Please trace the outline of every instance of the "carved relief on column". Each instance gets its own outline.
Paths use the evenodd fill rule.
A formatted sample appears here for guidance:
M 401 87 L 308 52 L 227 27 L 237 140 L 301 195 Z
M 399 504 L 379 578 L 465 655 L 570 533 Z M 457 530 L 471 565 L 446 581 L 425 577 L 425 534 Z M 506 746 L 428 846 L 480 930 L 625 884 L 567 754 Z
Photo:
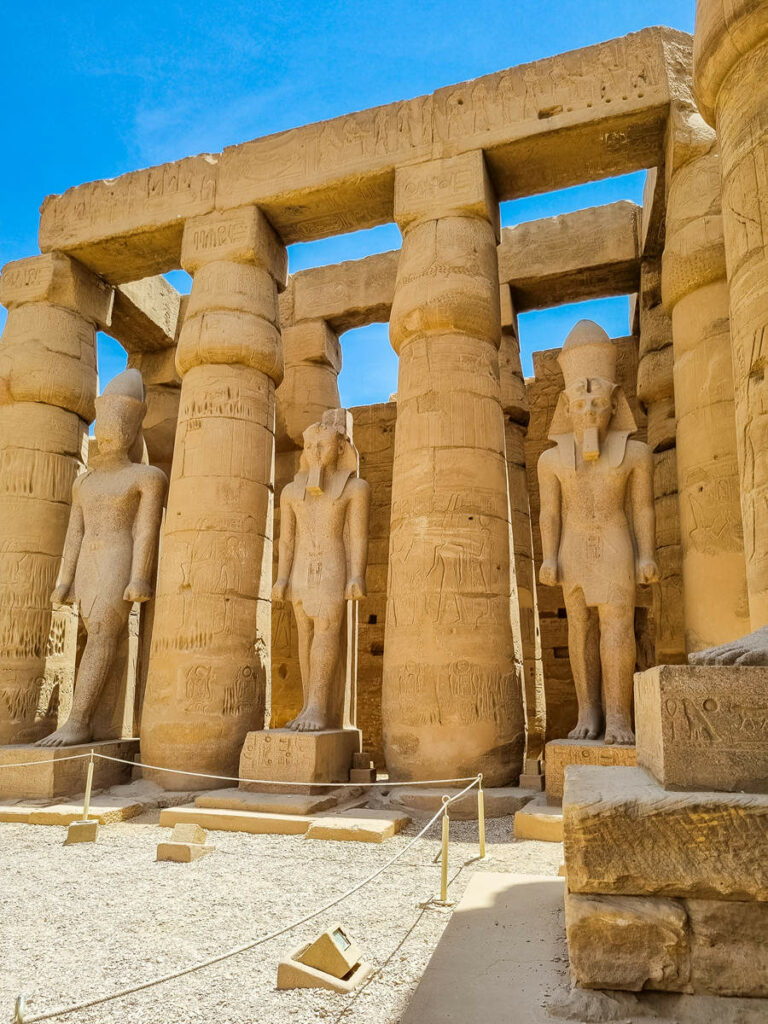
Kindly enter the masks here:
M 672 316 L 674 347 L 674 386 L 677 432 L 676 444 L 686 646 L 689 653 L 744 636 L 750 628 L 740 503 L 729 320 L 729 304 L 721 210 L 719 163 L 714 134 L 694 111 L 673 118 L 669 124 L 679 137 L 679 146 L 673 138 L 668 148 L 668 172 L 671 176 L 667 205 L 667 238 L 663 261 L 663 299 Z
M 546 709 L 530 506 L 525 454 L 525 442 L 530 415 L 528 400 L 521 363 L 517 317 L 508 283 L 500 286 L 501 324 L 501 344 L 499 353 L 501 400 L 504 415 L 507 470 L 513 542 L 512 573 L 512 591 L 517 603 L 512 616 L 513 630 L 519 629 L 523 663 L 526 722 L 526 758 L 535 760 L 543 755 L 546 721 Z
M 284 486 L 292 480 L 298 471 L 299 458 L 303 445 L 303 433 L 311 425 L 321 420 L 324 412 L 341 407 L 337 378 L 341 368 L 341 349 L 338 336 L 323 319 L 283 324 L 282 336 L 285 365 L 284 378 L 276 392 L 275 526 L 274 531 L 273 579 L 276 579 L 277 558 L 280 524 L 279 500 Z M 272 604 L 272 687 L 271 728 L 280 728 L 300 713 L 303 701 L 296 628 L 291 609 L 287 603 Z
M 642 263 L 639 300 L 640 308 L 640 328 L 637 394 L 647 413 L 647 442 L 653 453 L 657 560 L 661 583 L 653 588 L 652 629 L 655 642 L 655 661 L 662 663 L 683 663 L 686 657 L 682 590 L 682 556 L 677 487 L 676 454 L 676 429 L 671 318 L 662 305 L 660 260 L 648 259 Z
M 72 680 L 68 666 L 57 665 L 61 677 L 44 686 L 46 650 L 56 659 L 73 646 L 65 638 L 68 622 L 60 616 L 49 645 L 52 617 L 50 596 L 55 584 L 68 522 L 72 483 L 85 462 L 88 424 L 93 418 L 97 385 L 96 328 L 110 324 L 113 296 L 112 288 L 67 256 L 53 253 L 7 264 L 0 279 L 0 301 L 10 310 L 0 346 L 0 744 L 32 742 L 56 726 L 55 686 Z
M 283 362 L 276 291 L 285 284 L 287 253 L 262 213 L 253 206 L 188 220 L 183 234 L 182 264 L 195 278 L 175 358 L 182 386 L 166 521 L 162 539 L 154 628 L 141 734 L 143 756 L 149 763 L 235 776 L 245 733 L 263 727 L 269 706 L 274 430 L 274 391 L 282 376 Z M 165 775 L 157 779 L 168 788 L 185 788 L 189 779 Z
M 698 0 L 694 55 L 695 87 L 699 108 L 705 118 L 717 131 L 721 165 L 723 223 L 730 298 L 730 323 L 733 355 L 735 411 L 748 594 L 752 629 L 768 624 L 768 383 L 765 372 L 768 355 L 768 6 L 758 0 Z
M 497 255 L 498 209 L 481 151 L 397 170 L 394 213 L 404 235 L 390 325 L 391 343 L 400 356 L 393 481 L 388 603 L 383 673 L 383 726 L 386 761 L 393 779 L 467 776 L 481 770 L 488 785 L 506 785 L 520 774 L 524 741 L 520 653 L 515 651 L 511 621 L 510 526 L 498 356 L 500 321 Z

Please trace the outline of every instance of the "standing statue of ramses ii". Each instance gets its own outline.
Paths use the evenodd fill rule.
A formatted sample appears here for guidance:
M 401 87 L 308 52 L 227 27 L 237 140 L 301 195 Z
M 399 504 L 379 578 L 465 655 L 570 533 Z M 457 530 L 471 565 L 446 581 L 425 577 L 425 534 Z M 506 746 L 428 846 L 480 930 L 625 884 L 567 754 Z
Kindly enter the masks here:
M 562 584 L 568 622 L 569 655 L 578 699 L 578 723 L 568 736 L 574 739 L 596 739 L 604 733 L 605 744 L 633 744 L 631 709 L 636 650 L 634 623 L 636 585 L 657 581 L 652 456 L 648 446 L 629 437 L 638 428 L 616 376 L 617 349 L 599 325 L 582 320 L 568 336 L 558 360 L 566 384 L 558 402 L 549 436 L 557 445 L 541 454 L 538 466 L 541 508 L 540 521 L 543 557 L 539 581 L 546 586 Z

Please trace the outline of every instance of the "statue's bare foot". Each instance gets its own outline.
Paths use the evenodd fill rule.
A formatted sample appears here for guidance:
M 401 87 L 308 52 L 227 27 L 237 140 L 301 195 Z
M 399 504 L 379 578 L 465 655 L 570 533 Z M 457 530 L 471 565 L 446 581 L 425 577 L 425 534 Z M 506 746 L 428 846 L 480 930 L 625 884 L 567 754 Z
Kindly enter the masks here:
M 630 723 L 622 714 L 607 715 L 604 742 L 609 745 L 635 745 L 635 735 Z
M 286 725 L 286 727 L 295 731 L 303 731 L 307 732 L 322 731 L 328 728 L 326 716 L 318 710 L 310 707 L 304 710 L 293 720 Z
M 577 724 L 575 728 L 569 732 L 568 738 L 577 740 L 590 739 L 595 739 L 600 735 L 602 724 L 602 712 L 600 708 L 593 707 L 580 712 Z
M 720 666 L 737 665 L 768 666 L 768 627 L 763 627 L 742 638 L 728 643 L 690 654 L 688 660 L 691 665 L 716 665 Z
M 55 747 L 72 746 L 87 743 L 91 738 L 91 732 L 89 727 L 81 723 L 69 720 L 59 729 L 38 741 L 36 745 L 43 747 Z

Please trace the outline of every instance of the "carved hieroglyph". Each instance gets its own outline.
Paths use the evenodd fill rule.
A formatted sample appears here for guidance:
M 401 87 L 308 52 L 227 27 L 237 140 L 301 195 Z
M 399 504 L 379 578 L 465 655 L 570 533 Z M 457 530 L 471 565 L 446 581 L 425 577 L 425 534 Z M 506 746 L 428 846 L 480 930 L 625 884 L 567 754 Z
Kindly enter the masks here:
M 278 320 L 277 289 L 285 283 L 286 253 L 264 216 L 252 206 L 187 221 L 181 262 L 195 277 L 177 351 L 177 368 L 183 379 L 167 513 L 161 553 L 152 646 L 141 730 L 142 754 L 149 764 L 235 776 L 245 733 L 265 726 L 269 679 L 272 494 L 274 450 L 274 390 L 282 375 L 283 360 Z M 161 773 L 157 780 L 168 788 L 185 788 L 188 778 Z
M 698 0 L 694 51 L 696 95 L 702 115 L 717 130 L 721 164 L 723 222 L 729 287 L 735 395 L 735 408 L 748 593 L 752 629 L 768 624 L 768 383 L 765 372 L 768 355 L 768 6 L 758 0 Z
M 347 601 L 360 601 L 365 595 L 370 487 L 358 474 L 358 456 L 351 442 L 351 416 L 343 409 L 334 409 L 324 414 L 322 420 L 304 431 L 304 448 L 297 477 L 282 492 L 280 504 L 281 520 L 278 573 L 272 593 L 273 601 L 291 601 L 296 621 L 304 699 L 302 712 L 286 726 L 297 731 L 317 731 L 351 726 L 349 710 L 350 698 L 346 659 Z M 347 643 L 357 643 L 355 634 L 347 637 Z
M 744 635 L 749 629 L 749 621 L 734 412 L 729 305 L 721 211 L 719 162 L 714 133 L 694 110 L 678 110 L 671 119 L 666 173 L 670 176 L 662 281 L 664 302 L 672 317 L 674 353 L 674 402 L 676 417 L 676 455 L 679 499 L 672 511 L 679 516 L 682 553 L 683 606 L 687 652 L 696 651 Z
M 50 598 L 64 545 L 73 482 L 85 459 L 88 423 L 93 417 L 97 383 L 95 342 L 97 326 L 109 325 L 113 290 L 65 255 L 51 254 L 8 264 L 0 279 L 0 301 L 10 309 L 0 349 L 0 522 L 3 531 L 0 546 L 0 744 L 31 742 L 51 727 L 49 717 L 37 715 L 52 613 Z
M 120 642 L 125 640 L 132 603 L 149 601 L 154 591 L 155 558 L 167 480 L 162 470 L 141 463 L 144 453 L 141 425 L 146 409 L 144 388 L 140 373 L 132 368 L 115 377 L 96 400 L 95 451 L 90 455 L 88 471 L 75 479 L 72 492 L 72 505 L 58 582 L 50 600 L 55 604 L 77 604 L 88 635 L 78 672 L 71 711 L 67 721 L 52 734 L 38 742 L 42 746 L 79 745 L 93 738 L 92 719 L 108 677 L 114 665 Z
M 382 708 L 385 756 L 391 776 L 402 780 L 469 776 L 481 769 L 488 785 L 502 785 L 519 776 L 523 751 L 522 669 L 515 652 L 510 615 L 510 527 L 498 361 L 500 323 L 496 231 L 498 211 L 481 151 L 446 160 L 427 163 L 397 173 L 395 212 L 404 236 L 390 326 L 391 343 L 400 356 L 391 517 L 389 588 L 384 658 Z
M 644 443 L 628 439 L 637 427 L 621 388 L 616 385 L 616 348 L 600 326 L 583 320 L 570 333 L 559 358 L 565 384 L 549 433 L 557 446 L 543 453 L 538 464 L 541 505 L 540 522 L 543 558 L 539 577 L 545 586 L 562 584 L 568 617 L 569 651 L 579 703 L 579 721 L 569 737 L 595 739 L 604 731 L 606 743 L 632 743 L 631 697 L 636 654 L 634 620 L 636 584 L 656 581 L 652 467 L 650 449 Z

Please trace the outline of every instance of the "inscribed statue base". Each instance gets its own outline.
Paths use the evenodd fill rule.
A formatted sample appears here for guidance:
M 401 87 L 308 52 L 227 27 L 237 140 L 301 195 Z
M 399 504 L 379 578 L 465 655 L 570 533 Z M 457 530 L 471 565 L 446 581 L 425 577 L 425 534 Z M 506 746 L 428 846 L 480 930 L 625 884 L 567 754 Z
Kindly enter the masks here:
M 314 732 L 298 732 L 287 729 L 270 729 L 248 733 L 241 753 L 239 774 L 241 779 L 240 789 L 256 792 L 285 792 L 286 786 L 270 786 L 270 782 L 282 783 L 291 781 L 290 791 L 320 793 L 332 788 L 334 783 L 348 782 L 353 755 L 362 749 L 362 735 L 359 729 L 339 729 Z M 308 786 L 307 783 L 328 783 L 327 787 Z M 246 779 L 265 780 L 252 784 Z

